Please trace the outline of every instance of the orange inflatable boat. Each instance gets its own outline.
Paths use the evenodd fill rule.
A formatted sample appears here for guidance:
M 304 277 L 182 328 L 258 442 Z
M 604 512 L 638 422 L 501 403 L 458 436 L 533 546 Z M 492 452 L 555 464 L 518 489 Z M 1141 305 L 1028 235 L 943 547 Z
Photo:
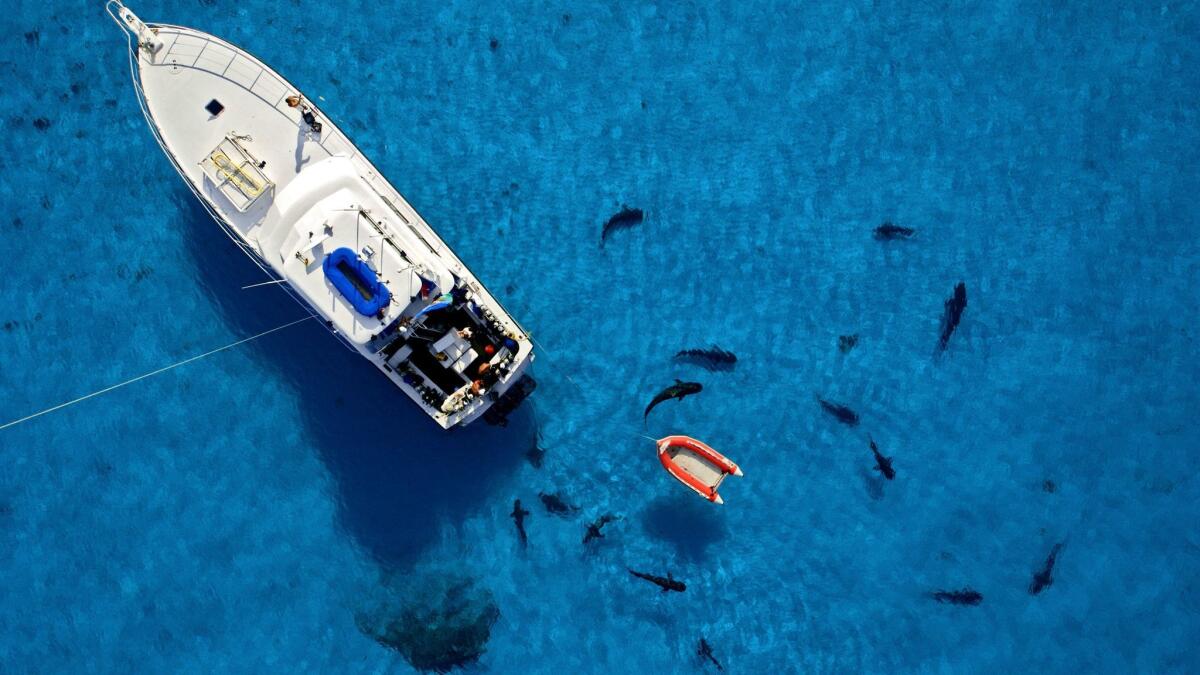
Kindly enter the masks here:
M 737 465 L 704 443 L 690 437 L 679 435 L 672 435 L 657 441 L 659 459 L 665 469 L 675 478 L 711 502 L 722 504 L 723 500 L 717 493 L 717 489 L 727 475 L 742 477 L 743 473 Z

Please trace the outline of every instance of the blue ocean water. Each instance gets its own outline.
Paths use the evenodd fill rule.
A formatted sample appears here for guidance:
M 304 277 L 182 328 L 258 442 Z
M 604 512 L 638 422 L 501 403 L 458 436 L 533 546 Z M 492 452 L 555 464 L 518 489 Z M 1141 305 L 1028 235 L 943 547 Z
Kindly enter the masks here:
M 416 595 L 435 578 L 472 578 L 500 611 L 474 673 L 695 672 L 701 635 L 730 672 L 1195 672 L 1200 665 L 1200 486 L 1196 483 L 1200 173 L 1200 7 L 1195 3 L 682 3 L 209 2 L 132 5 L 145 19 L 196 26 L 246 47 L 305 90 L 361 147 L 544 346 L 535 370 L 541 387 L 508 427 L 440 432 L 380 376 L 316 325 L 304 324 L 0 432 L 0 663 L 10 672 L 411 672 L 406 658 L 365 636 L 359 617 L 384 594 Z M 96 2 L 20 2 L 0 16 L 3 280 L 0 284 L 0 424 L 303 316 L 277 288 L 239 289 L 262 278 L 201 210 L 151 139 L 129 83 L 124 40 Z M 744 466 L 745 478 L 726 481 L 722 508 L 706 504 L 665 475 L 644 437 L 678 432 L 699 436 Z M 712 373 L 670 360 L 676 350 L 716 343 L 740 357 L 733 372 Z M 970 303 L 945 355 L 933 358 L 944 301 L 963 280 Z M 657 407 L 643 430 L 642 407 L 676 377 L 703 382 L 702 394 Z M 600 225 L 624 203 L 646 210 L 646 222 L 598 247 Z M 1052 546 L 1065 541 L 1051 587 L 1035 598 L 1025 590 Z M 985 595 L 980 607 L 936 605 L 925 593 L 969 586 Z M 687 593 L 666 595 L 627 574 L 627 567 L 686 580 Z M 815 393 L 856 408 L 863 422 L 851 430 L 820 411 Z M 882 483 L 871 470 L 868 433 L 895 462 L 897 479 Z M 582 509 L 565 520 L 545 513 L 536 493 L 558 491 Z M 870 231 L 885 219 L 917 229 L 913 241 L 876 242 Z M 580 545 L 586 523 L 607 512 L 621 516 L 595 546 Z M 516 497 L 531 511 L 523 550 L 508 515 Z M 547 456 L 539 469 L 524 457 L 539 435 Z M 861 336 L 848 354 L 836 348 L 841 334 Z

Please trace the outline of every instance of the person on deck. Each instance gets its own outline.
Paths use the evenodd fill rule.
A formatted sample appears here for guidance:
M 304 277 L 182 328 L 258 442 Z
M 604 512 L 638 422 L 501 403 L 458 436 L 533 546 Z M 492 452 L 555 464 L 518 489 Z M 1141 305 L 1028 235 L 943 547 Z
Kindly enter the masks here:
M 303 121 L 309 126 L 310 130 L 316 133 L 320 133 L 322 129 L 322 124 L 317 121 L 314 113 L 309 105 L 303 102 L 303 99 L 298 95 L 290 95 L 285 100 L 288 106 L 292 108 L 297 108 L 301 110 Z

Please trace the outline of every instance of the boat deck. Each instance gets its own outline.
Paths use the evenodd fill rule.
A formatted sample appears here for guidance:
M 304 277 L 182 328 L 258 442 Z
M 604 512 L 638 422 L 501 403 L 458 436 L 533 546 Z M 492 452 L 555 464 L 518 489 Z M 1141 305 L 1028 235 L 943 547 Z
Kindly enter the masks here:
M 676 465 L 686 472 L 694 476 L 706 485 L 716 488 L 726 475 L 718 468 L 690 449 L 675 446 L 668 451 Z
M 157 123 L 157 132 L 176 157 L 180 170 L 198 182 L 201 178 L 200 162 L 229 134 L 243 137 L 242 145 L 260 161 L 266 162 L 261 171 L 281 190 L 306 166 L 335 155 L 356 156 L 358 150 L 332 125 L 324 125 L 321 135 L 311 132 L 301 118 L 301 111 L 287 106 L 286 97 L 298 93 L 263 63 L 209 35 L 178 27 L 158 26 L 158 36 L 165 46 L 152 60 L 141 54 L 141 77 L 146 104 Z M 223 200 L 214 189 L 207 195 L 243 236 L 253 239 L 266 217 L 269 200 L 244 213 L 224 208 Z M 206 108 L 214 99 L 222 106 L 219 114 L 213 115 Z

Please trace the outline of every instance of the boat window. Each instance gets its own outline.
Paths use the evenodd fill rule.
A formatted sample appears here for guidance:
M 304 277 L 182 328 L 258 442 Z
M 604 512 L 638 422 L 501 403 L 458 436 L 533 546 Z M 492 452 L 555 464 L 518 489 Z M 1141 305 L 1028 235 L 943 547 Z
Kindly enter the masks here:
M 224 106 L 217 99 L 213 99 L 205 106 L 205 110 L 215 117 L 221 114 L 224 110 Z

